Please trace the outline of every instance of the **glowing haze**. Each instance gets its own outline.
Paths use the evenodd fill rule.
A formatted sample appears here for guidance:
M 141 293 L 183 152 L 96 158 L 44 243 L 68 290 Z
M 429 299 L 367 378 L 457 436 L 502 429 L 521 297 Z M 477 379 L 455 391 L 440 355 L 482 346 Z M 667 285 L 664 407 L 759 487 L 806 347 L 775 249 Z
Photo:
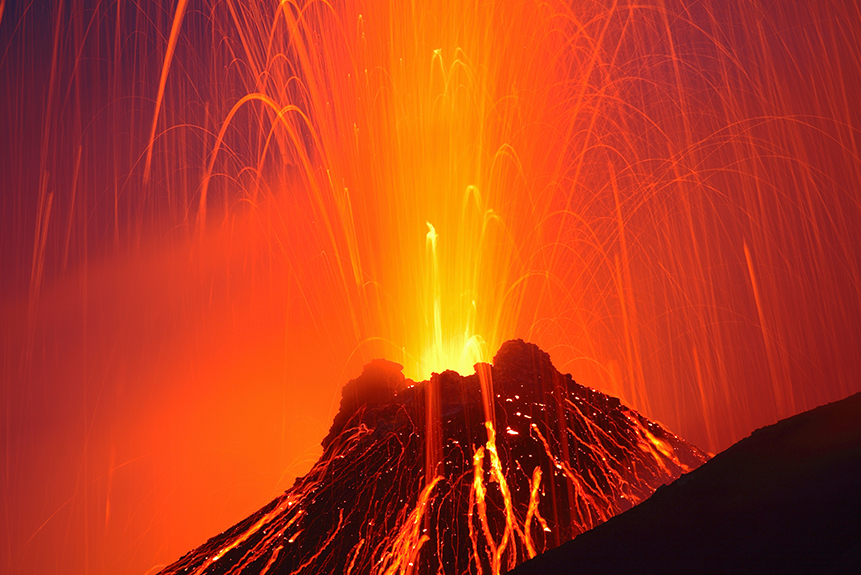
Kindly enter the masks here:
M 22 573 L 141 572 L 165 564 L 273 498 L 314 462 L 343 385 L 375 356 L 400 362 L 414 379 L 451 367 L 465 374 L 512 336 L 535 342 L 578 381 L 612 394 L 705 450 L 718 451 L 762 425 L 860 389 L 861 263 L 856 239 L 861 219 L 861 38 L 858 2 L 663 1 L 645 2 L 241 2 L 230 0 L 0 2 L 0 172 L 3 176 L 0 251 L 4 464 L 3 571 Z

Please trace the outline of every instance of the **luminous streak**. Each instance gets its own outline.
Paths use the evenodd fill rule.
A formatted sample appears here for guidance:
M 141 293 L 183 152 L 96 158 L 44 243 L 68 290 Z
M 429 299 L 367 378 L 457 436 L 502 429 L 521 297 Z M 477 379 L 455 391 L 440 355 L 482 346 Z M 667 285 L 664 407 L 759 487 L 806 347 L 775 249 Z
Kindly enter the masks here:
M 350 575 L 355 565 L 355 562 L 359 552 L 365 543 L 365 539 L 363 537 L 352 551 L 352 557 L 345 573 L 345 575 Z
M 475 501 L 479 516 L 483 533 L 491 556 L 491 561 L 496 555 L 496 544 L 491 535 L 487 519 L 485 496 L 486 492 L 483 475 L 484 475 L 483 466 L 485 452 L 484 447 L 479 447 L 475 452 L 473 456 L 474 475 L 472 493 L 475 493 Z M 479 559 L 476 553 L 476 564 L 480 565 Z M 492 564 L 494 575 L 498 572 Z
M 609 458 L 617 464 L 606 467 L 607 478 L 609 487 L 618 491 L 630 498 L 634 497 L 629 481 L 622 476 L 618 470 L 625 466 L 607 450 L 603 448 L 599 435 L 604 438 L 607 442 L 616 443 L 610 434 L 585 415 L 580 407 L 569 399 L 565 397 L 565 403 L 575 410 L 579 416 L 579 420 L 588 430 L 589 438 L 593 441 L 594 445 L 588 441 L 580 441 L 579 446 L 590 451 L 597 458 L 604 459 Z M 591 469 L 587 467 L 584 472 L 589 474 L 595 485 L 599 484 Z M 628 417 L 632 424 L 637 425 L 638 422 Z M 609 482 L 612 476 L 615 482 Z
M 296 153 L 301 157 L 301 162 L 319 212 L 332 246 L 336 260 L 340 260 L 341 256 L 333 224 L 327 213 L 318 183 L 314 176 L 302 136 L 285 118 L 290 113 L 298 114 L 308 129 L 315 149 L 322 149 L 314 127 L 307 115 L 295 105 L 279 106 L 271 97 L 261 93 L 251 93 L 243 97 L 235 104 L 227 115 L 217 136 L 202 182 L 198 213 L 198 223 L 201 240 L 205 235 L 208 189 L 216 159 L 227 130 L 239 109 L 249 102 L 257 100 L 269 107 L 277 115 L 273 120 L 273 126 L 280 122 L 286 130 Z M 359 327 L 354 306 L 349 307 L 352 324 L 355 332 L 359 334 Z M 338 266 L 342 282 L 345 288 L 348 284 L 341 266 Z
M 273 565 L 278 556 L 280 551 L 283 549 L 283 545 L 279 545 L 274 551 L 271 557 L 267 563 L 264 567 L 260 572 L 259 575 L 265 575 Z
M 534 469 L 530 489 L 530 497 L 523 529 L 519 525 L 515 516 L 509 487 L 498 454 L 496 440 L 492 374 L 489 364 L 477 364 L 475 368 L 480 380 L 487 435 L 486 445 L 475 450 L 473 458 L 473 485 L 471 489 L 468 517 L 468 525 L 474 560 L 477 567 L 478 575 L 482 574 L 481 558 L 478 552 L 478 538 L 473 523 L 474 514 L 473 509 L 477 509 L 491 564 L 491 572 L 495 575 L 500 574 L 502 557 L 512 534 L 516 533 L 525 546 L 529 558 L 534 557 L 536 553 L 531 537 L 530 529 L 533 517 L 537 518 L 546 531 L 550 531 L 538 512 L 538 502 L 541 473 L 539 465 Z M 487 517 L 486 498 L 486 488 L 484 482 L 484 461 L 485 453 L 489 454 L 491 462 L 491 480 L 497 483 L 502 494 L 505 508 L 505 528 L 499 544 L 495 542 L 491 533 Z M 506 571 L 512 569 L 517 563 L 517 551 L 514 547 L 509 559 Z
M 664 441 L 658 438 L 647 429 L 639 422 L 636 422 L 636 426 L 644 435 L 648 440 L 647 446 L 659 466 L 667 475 L 671 476 L 675 475 L 667 467 L 663 459 L 661 459 L 655 451 L 656 450 L 667 459 L 671 461 L 685 472 L 690 472 L 690 467 L 684 464 L 677 458 L 671 445 Z M 643 444 L 640 448 L 643 449 Z
M 758 316 L 760 323 L 760 329 L 763 339 L 771 377 L 772 387 L 779 414 L 786 412 L 786 407 L 784 399 L 784 393 L 779 384 L 778 371 L 776 366 L 775 355 L 769 329 L 766 320 L 754 266 L 749 248 L 746 241 L 744 241 L 743 248 L 750 279 Z
M 215 141 L 202 183 L 198 217 L 202 237 L 205 230 L 207 199 L 209 184 L 216 159 L 227 130 L 233 118 L 242 106 L 254 100 L 260 101 L 278 114 L 276 120 L 280 120 L 288 132 L 297 151 L 303 150 L 300 139 L 288 122 L 284 121 L 284 116 L 289 112 L 299 113 L 310 127 L 308 119 L 298 107 L 291 105 L 281 107 L 272 99 L 264 94 L 258 93 L 252 93 L 244 96 L 233 106 L 223 122 Z M 305 161 L 303 165 L 307 166 L 309 162 Z
M 187 0 L 179 0 L 177 6 L 170 34 L 167 50 L 163 64 L 159 86 L 157 94 L 154 115 L 148 144 L 143 177 L 144 185 L 148 182 L 149 178 L 155 135 L 158 123 L 158 119 L 163 100 L 167 77 L 169 72 L 185 13 L 187 4 Z
M 472 546 L 473 559 L 475 563 L 477 571 L 477 575 L 483 575 L 483 569 L 481 559 L 478 550 L 478 540 L 475 528 L 473 523 L 474 511 L 477 505 L 476 496 L 480 483 L 476 483 L 474 478 L 473 488 L 470 490 L 468 520 L 468 530 Z M 483 449 L 479 448 L 474 455 L 473 463 L 474 467 L 474 477 L 477 473 L 481 463 L 476 461 L 476 459 L 481 451 L 481 457 L 483 461 Z
M 480 560 L 475 532 L 472 522 L 474 505 L 478 512 L 481 525 L 491 562 L 491 573 L 495 575 L 502 573 L 502 560 L 509 543 L 516 541 L 512 535 L 517 535 L 525 547 L 529 558 L 535 557 L 536 552 L 529 532 L 533 517 L 537 518 L 546 532 L 550 530 L 538 511 L 541 474 L 540 466 L 535 468 L 530 486 L 530 497 L 524 526 L 521 528 L 515 515 L 509 487 L 502 468 L 496 445 L 496 433 L 493 425 L 488 420 L 485 424 L 487 431 L 487 440 L 486 445 L 477 449 L 473 457 L 474 472 L 472 489 L 470 495 L 469 530 L 473 545 L 473 556 L 481 574 Z M 490 473 L 490 480 L 497 483 L 503 498 L 506 524 L 499 544 L 493 539 L 487 516 L 486 495 L 487 491 L 484 481 L 484 464 L 485 454 L 489 455 L 491 468 Z M 517 563 L 517 552 L 513 545 L 505 571 L 511 570 Z
M 579 499 L 577 503 L 577 509 L 581 516 L 581 520 L 586 520 L 591 519 L 592 511 L 600 519 L 599 523 L 606 521 L 610 516 L 595 500 L 593 496 L 587 493 L 581 482 L 576 475 L 571 469 L 567 462 L 561 461 L 554 456 L 547 441 L 541 433 L 536 425 L 532 424 L 531 428 L 538 437 L 542 443 L 548 456 L 558 469 L 562 470 L 565 475 L 572 484 Z M 590 521 L 580 521 L 583 525 L 584 531 L 596 526 Z M 580 500 L 585 503 L 586 518 L 583 517 L 583 510 L 580 509 Z M 572 511 L 574 502 L 572 502 Z
M 426 480 L 428 484 L 436 477 L 441 458 L 442 446 L 442 434 L 440 418 L 440 385 L 439 378 L 431 375 L 426 388 L 426 446 L 425 469 Z M 427 251 L 431 264 L 430 271 L 431 275 L 433 322 L 433 342 L 432 363 L 434 367 L 441 365 L 443 356 L 441 326 L 441 295 L 436 247 L 437 235 L 433 226 L 427 221 L 428 232 L 427 237 Z
M 426 222 L 427 226 L 429 230 L 427 234 L 427 246 L 431 260 L 432 288 L 433 328 L 434 348 L 433 361 L 435 366 L 440 365 L 443 354 L 442 345 L 441 320 L 441 289 L 438 270 L 438 260 L 436 248 L 437 239 L 438 237 L 433 226 L 430 222 Z
M 540 485 L 542 474 L 540 466 L 535 466 L 531 483 L 530 497 L 528 505 L 527 514 L 524 524 L 524 542 L 526 546 L 528 555 L 531 558 L 535 557 L 536 553 L 532 539 L 530 529 L 533 518 L 536 518 L 540 523 L 545 531 L 551 531 L 545 521 L 538 511 L 539 495 Z
M 223 548 L 211 558 L 206 561 L 203 565 L 193 572 L 193 575 L 197 575 L 201 574 L 211 565 L 230 551 L 243 543 L 258 531 L 262 526 L 266 524 L 276 515 L 280 513 L 281 509 L 277 507 L 265 515 L 229 545 Z
M 253 562 L 260 556 L 254 551 L 258 548 L 265 549 L 271 548 L 277 540 L 281 539 L 286 531 L 304 514 L 304 510 L 299 510 L 282 528 L 274 530 L 267 535 L 264 530 L 264 537 L 255 545 L 233 566 L 224 575 L 240 574 Z M 263 575 L 274 562 L 283 546 L 283 543 L 277 547 L 265 568 L 257 575 Z M 296 537 L 302 530 L 292 536 L 290 542 L 294 541 Z M 280 505 L 278 509 L 284 509 Z
M 512 528 L 516 526 L 510 492 L 503 472 L 496 445 L 496 436 L 494 427 L 486 422 L 486 426 L 488 435 L 488 440 L 486 446 L 491 458 L 491 478 L 497 482 L 502 493 L 505 508 L 506 524 L 503 534 L 495 555 L 492 561 L 492 570 L 495 575 L 501 574 L 501 562 L 502 556 L 509 542 L 511 536 Z M 514 568 L 513 564 L 508 567 Z
M 302 572 L 305 568 L 316 560 L 319 556 L 328 546 L 337 535 L 339 533 L 343 523 L 343 508 L 339 512 L 339 519 L 337 527 L 331 532 L 326 540 L 319 548 L 316 553 L 290 574 L 295 575 Z
M 658 438 L 646 429 L 638 418 L 628 415 L 626 420 L 637 430 L 641 437 L 637 445 L 642 452 L 653 457 L 654 460 L 666 477 L 671 478 L 675 476 L 675 472 L 667 467 L 665 458 L 671 461 L 685 473 L 692 469 L 683 463 L 676 457 L 672 447 L 662 440 Z M 639 502 L 642 498 L 636 495 L 631 488 L 631 483 L 618 470 L 622 467 L 622 462 L 612 456 L 610 452 L 603 450 L 599 454 L 594 446 L 587 442 L 582 442 L 581 446 L 597 456 L 611 458 L 618 465 L 614 466 L 608 466 L 606 470 L 609 488 L 617 490 L 634 503 Z M 608 441 L 614 441 L 609 434 L 584 415 L 580 407 L 566 397 L 565 402 L 579 414 L 581 422 L 588 428 L 590 437 L 596 444 L 600 443 L 598 433 Z M 596 485 L 598 484 L 590 469 L 586 469 Z M 615 483 L 609 481 L 612 477 Z
M 391 564 L 386 561 L 381 561 L 382 565 L 375 573 L 382 575 L 412 575 L 422 546 L 429 540 L 429 536 L 421 532 L 420 528 L 432 493 L 438 482 L 444 478 L 436 475 L 423 489 L 413 510 L 402 526 L 399 534 L 392 544 L 392 552 L 381 559 L 395 558 Z

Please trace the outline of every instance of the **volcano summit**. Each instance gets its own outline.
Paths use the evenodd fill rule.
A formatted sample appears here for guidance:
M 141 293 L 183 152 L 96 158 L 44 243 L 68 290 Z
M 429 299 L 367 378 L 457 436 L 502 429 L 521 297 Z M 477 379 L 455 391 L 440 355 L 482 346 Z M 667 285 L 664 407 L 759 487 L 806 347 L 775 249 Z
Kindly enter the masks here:
M 343 573 L 348 574 L 501 573 L 546 550 L 555 547 L 647 498 L 652 492 L 705 462 L 707 455 L 613 398 L 582 385 L 555 370 L 548 355 L 533 344 L 515 340 L 504 343 L 491 364 L 476 364 L 474 374 L 464 377 L 450 370 L 419 383 L 404 378 L 399 364 L 377 359 L 366 365 L 361 375 L 343 388 L 340 410 L 322 444 L 324 453 L 309 473 L 273 502 L 164 569 L 163 574 L 256 574 Z

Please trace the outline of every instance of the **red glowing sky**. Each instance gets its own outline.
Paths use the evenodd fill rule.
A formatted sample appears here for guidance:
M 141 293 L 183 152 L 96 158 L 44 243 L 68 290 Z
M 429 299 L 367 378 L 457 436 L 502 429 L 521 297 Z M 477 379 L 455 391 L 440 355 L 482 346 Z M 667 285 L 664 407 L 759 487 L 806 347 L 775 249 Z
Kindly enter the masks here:
M 762 425 L 861 389 L 861 263 L 856 238 L 861 219 L 861 10 L 857 2 L 700 2 L 444 3 L 414 8 L 371 2 L 251 3 L 217 0 L 179 2 L 0 2 L 0 317 L 4 472 L 1 570 L 12 573 L 142 573 L 173 560 L 281 492 L 316 459 L 344 383 L 374 356 L 399 361 L 414 378 L 452 364 L 462 370 L 512 336 L 531 340 L 549 352 L 556 366 L 582 383 L 609 392 L 704 449 L 717 452 Z M 436 231 L 436 252 L 429 250 L 428 224 Z

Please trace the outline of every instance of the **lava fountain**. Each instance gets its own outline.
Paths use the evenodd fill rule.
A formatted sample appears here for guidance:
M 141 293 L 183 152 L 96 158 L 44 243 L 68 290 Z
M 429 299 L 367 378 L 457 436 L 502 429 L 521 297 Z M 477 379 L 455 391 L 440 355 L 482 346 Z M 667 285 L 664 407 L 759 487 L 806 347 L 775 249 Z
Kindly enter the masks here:
M 277 495 L 315 460 L 339 396 L 337 386 L 377 356 L 396 361 L 417 381 L 449 367 L 466 374 L 509 338 L 522 337 L 551 352 L 555 364 L 712 452 L 719 450 L 761 425 L 858 390 L 861 266 L 853 231 L 861 224 L 861 117 L 861 10 L 856 2 L 800 2 L 777 6 L 754 0 L 719 1 L 431 3 L 332 1 L 24 2 L 0 2 L 0 173 L 4 174 L 0 244 L 4 480 L 3 564 L 9 572 L 143 571 L 164 564 Z

